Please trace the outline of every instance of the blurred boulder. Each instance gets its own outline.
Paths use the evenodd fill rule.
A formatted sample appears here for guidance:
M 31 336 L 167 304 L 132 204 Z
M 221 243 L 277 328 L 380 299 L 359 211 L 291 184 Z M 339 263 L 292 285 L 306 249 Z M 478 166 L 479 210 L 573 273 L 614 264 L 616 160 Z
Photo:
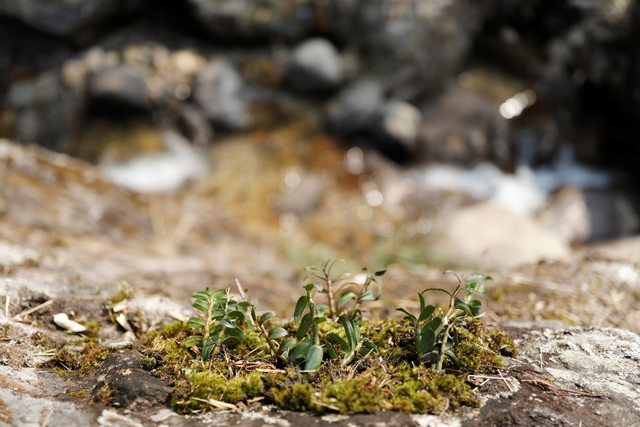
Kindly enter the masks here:
M 329 102 L 325 118 L 325 123 L 329 130 L 341 136 L 347 136 L 359 132 L 372 129 L 375 125 L 378 119 L 384 102 L 383 93 L 383 87 L 379 81 L 372 79 L 362 79 L 348 86 Z
M 564 241 L 570 244 L 581 243 L 587 241 L 590 234 L 592 223 L 587 206 L 586 199 L 583 191 L 577 188 L 567 187 L 559 190 L 543 210 L 537 216 L 538 223 Z
M 60 84 L 60 72 L 56 70 L 43 73 L 35 79 L 16 82 L 10 86 L 5 99 L 6 106 L 15 113 L 16 118 L 12 128 L 12 137 L 23 143 L 36 143 L 47 148 L 59 151 L 65 151 L 71 146 L 77 123 L 80 119 L 85 105 L 84 101 L 75 91 L 69 90 Z
M 483 15 L 482 4 L 478 2 L 471 3 L 460 0 L 442 2 L 411 0 L 370 0 L 366 2 L 331 0 L 329 8 L 333 30 L 337 36 L 360 51 L 370 72 L 382 82 L 385 91 L 390 98 L 402 100 L 413 100 L 436 90 L 453 74 L 457 71 L 466 57 L 474 36 L 481 26 Z
M 416 107 L 407 102 L 394 100 L 386 102 L 383 106 L 381 117 L 377 129 L 380 134 L 380 138 L 386 140 L 391 144 L 396 145 L 411 153 L 415 151 L 417 138 L 421 127 L 422 119 L 422 114 Z
M 286 77 L 288 84 L 296 91 L 304 93 L 325 92 L 336 88 L 342 82 L 343 74 L 342 60 L 340 54 L 334 45 L 324 38 L 312 38 L 305 41 L 296 46 L 292 53 L 288 66 Z
M 538 222 L 543 226 L 568 243 L 585 243 L 591 241 L 615 239 L 628 236 L 637 231 L 640 224 L 638 215 L 635 211 L 628 196 L 622 192 L 610 189 L 582 189 L 569 187 L 559 189 L 545 208 L 538 214 Z
M 493 161 L 503 166 L 510 161 L 511 155 L 508 139 L 507 123 L 499 114 L 497 106 L 473 93 L 454 86 L 449 86 L 442 94 L 426 103 L 422 110 L 422 125 L 418 137 L 419 157 L 426 160 L 432 160 L 468 166 L 477 164 L 483 161 Z
M 529 218 L 517 214 L 488 202 L 484 202 L 470 207 L 463 208 L 437 220 L 427 240 L 433 261 L 452 263 L 471 268 L 509 268 L 528 263 L 533 263 L 543 260 L 567 259 L 572 251 L 567 243 Z
M 0 2 L 0 13 L 17 19 L 38 30 L 59 37 L 70 37 L 78 35 L 78 33 L 117 15 L 121 16 L 136 10 L 142 5 L 142 0 L 11 0 Z
M 142 109 L 147 109 L 151 107 L 151 103 L 144 80 L 141 77 L 125 67 L 117 67 L 99 71 L 89 79 L 88 90 L 88 95 L 95 100 L 106 102 L 113 104 L 120 104 Z
M 306 0 L 280 1 L 276 2 L 265 0 L 187 0 L 194 18 L 201 23 L 204 30 L 217 37 L 228 39 L 247 39 L 254 40 L 266 37 L 272 34 L 289 38 L 300 38 L 313 24 L 313 16 L 312 1 Z
M 232 63 L 225 59 L 216 59 L 209 62 L 206 68 L 197 75 L 194 93 L 194 100 L 202 109 L 207 118 L 215 124 L 219 124 L 225 127 L 237 130 L 246 130 L 254 125 L 249 110 L 252 93 Z

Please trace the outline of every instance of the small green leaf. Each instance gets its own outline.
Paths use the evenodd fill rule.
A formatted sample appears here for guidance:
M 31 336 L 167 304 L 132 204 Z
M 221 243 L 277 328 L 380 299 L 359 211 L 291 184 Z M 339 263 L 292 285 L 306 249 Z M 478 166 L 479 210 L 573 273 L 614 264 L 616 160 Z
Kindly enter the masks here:
M 467 314 L 472 317 L 474 317 L 473 313 L 469 310 L 468 306 L 466 304 L 464 305 L 457 305 L 453 307 L 459 310 L 463 311 Z
M 215 347 L 216 343 L 210 340 L 204 341 L 202 353 L 202 359 L 207 362 L 210 358 L 212 352 Z
M 459 344 L 459 336 L 458 332 L 456 328 L 453 328 L 453 334 L 454 344 L 457 345 Z
M 246 320 L 245 315 L 242 311 L 238 310 L 233 310 L 228 313 L 228 317 L 231 319 L 235 319 L 240 320 L 242 324 L 246 323 Z
M 458 280 L 460 284 L 461 283 L 461 279 L 460 278 L 456 273 L 451 270 L 447 270 L 442 274 L 450 274 L 454 275 Z
M 347 292 L 340 297 L 336 305 L 336 309 L 338 309 L 338 310 L 343 306 L 349 301 L 353 299 L 357 299 L 357 297 L 355 293 L 351 292 Z
M 420 312 L 421 314 L 424 310 L 426 306 L 426 304 L 423 296 L 422 293 L 418 293 L 420 304 Z
M 322 362 L 323 356 L 323 352 L 321 347 L 317 345 L 312 345 L 309 350 L 306 357 L 306 362 L 304 368 L 306 370 L 313 370 L 318 369 Z
M 433 288 L 428 288 L 422 291 L 422 293 L 424 293 L 430 291 L 436 291 L 443 292 L 450 296 L 451 298 L 452 294 L 450 292 L 444 289 L 435 287 L 431 287 Z
M 209 302 L 209 295 L 207 292 L 201 291 L 197 291 L 192 294 L 192 296 L 193 298 L 203 301 L 207 303 Z
M 307 296 L 303 296 L 298 299 L 294 312 L 294 323 L 298 323 L 302 314 L 307 306 L 308 301 L 308 297 Z
M 241 301 L 243 302 L 239 302 L 238 305 L 239 306 L 246 309 L 247 308 L 253 305 L 251 303 L 246 301 Z
M 317 317 L 313 319 L 313 324 L 315 325 L 319 325 L 319 324 L 327 322 L 327 318 L 325 317 Z
M 225 329 L 225 335 L 230 336 L 232 336 L 238 338 L 240 342 L 244 342 L 245 340 L 245 335 L 243 330 L 237 327 L 232 327 L 234 328 L 229 328 Z
M 400 311 L 406 314 L 407 314 L 407 316 L 410 320 L 415 321 L 418 319 L 413 315 L 403 308 L 396 308 L 396 311 Z
M 430 330 L 434 332 L 437 335 L 439 331 L 436 330 L 441 326 L 442 320 L 440 317 L 436 317 L 422 327 L 420 334 L 422 335 L 426 334 L 426 332 Z
M 288 351 L 293 345 L 297 343 L 298 342 L 294 339 L 287 339 L 282 342 L 278 350 L 278 354 L 281 355 Z
M 383 276 L 386 272 L 388 268 L 389 267 L 385 265 L 385 267 L 384 268 L 379 270 L 374 273 L 376 277 L 377 276 Z
M 194 317 L 192 317 L 187 321 L 187 325 L 193 328 L 203 328 L 205 327 L 205 323 L 202 319 Z
M 242 342 L 238 337 L 234 336 L 227 336 L 220 341 L 220 344 L 226 344 L 224 345 L 233 344 L 239 344 Z
M 359 332 L 354 322 L 345 316 L 339 316 L 339 322 L 343 325 L 349 346 L 351 349 L 355 348 L 359 341 Z
M 202 346 L 203 341 L 203 337 L 199 335 L 194 336 L 190 337 L 184 341 L 184 345 L 187 349 L 194 346 L 198 347 Z
M 358 301 L 374 301 L 375 299 L 371 290 L 368 290 L 358 298 Z
M 468 304 L 470 310 L 473 315 L 476 316 L 479 314 L 482 306 L 482 302 L 478 300 L 471 300 Z
M 374 279 L 373 281 L 377 284 L 378 290 L 378 292 L 375 299 L 373 300 L 375 301 L 379 300 L 382 296 L 383 292 L 382 291 L 382 286 L 378 281 Z
M 328 340 L 325 340 L 325 345 L 327 349 L 327 352 L 331 360 L 332 359 L 336 359 L 337 357 L 336 351 Z
M 229 318 L 224 318 L 217 324 L 226 328 L 235 328 L 236 326 L 237 325 L 233 324 Z
M 295 364 L 299 364 L 306 360 L 306 357 L 308 350 L 313 344 L 310 340 L 306 340 L 300 342 L 292 348 L 290 349 L 289 354 L 289 362 Z
M 366 356 L 373 352 L 374 352 L 378 353 L 379 351 L 376 345 L 372 342 L 367 340 L 368 341 L 363 341 L 363 346 L 360 350 L 360 354 L 363 356 Z
M 208 312 L 209 306 L 210 305 L 206 302 L 198 299 L 199 300 L 195 300 L 193 304 L 193 307 L 203 312 Z
M 433 305 L 428 305 L 421 311 L 420 316 L 418 319 L 419 323 L 420 322 L 429 318 L 434 312 L 437 306 Z
M 210 320 L 219 320 L 225 317 L 225 315 L 224 311 L 216 311 L 214 312 L 213 312 L 210 318 L 212 319 Z
M 352 277 L 352 274 L 347 272 L 348 273 L 344 273 L 335 279 L 333 280 L 336 281 L 337 281 L 345 279 Z
M 286 330 L 280 327 L 274 327 L 276 328 L 272 328 L 269 332 L 269 339 L 273 340 L 285 337 L 288 334 Z
M 421 359 L 425 364 L 430 365 L 438 363 L 440 359 L 440 355 L 435 351 L 433 351 L 422 354 Z
M 221 289 L 212 293 L 211 298 L 212 299 L 218 299 L 224 295 L 228 294 L 226 289 Z M 226 298 L 223 299 L 226 300 Z
M 421 335 L 421 337 L 418 343 L 418 350 L 420 354 L 428 353 L 433 347 L 435 343 L 436 338 L 435 334 L 433 330 L 427 330 L 425 334 Z
M 466 292 L 467 296 L 476 295 L 480 296 L 482 298 L 488 303 L 488 300 L 486 296 L 480 291 L 475 290 L 473 289 L 468 288 L 464 291 Z
M 349 351 L 350 349 L 349 344 L 342 338 L 336 334 L 332 332 L 327 334 L 327 337 L 337 343 L 342 349 L 345 353 Z
M 299 341 L 304 338 L 307 334 L 307 333 L 313 322 L 313 318 L 310 314 L 306 314 L 301 320 L 300 325 L 296 334 L 296 337 L 298 341 Z
M 265 312 L 265 313 L 261 315 L 259 322 L 261 325 L 265 323 L 268 320 L 274 317 L 275 317 L 275 313 L 271 312 Z

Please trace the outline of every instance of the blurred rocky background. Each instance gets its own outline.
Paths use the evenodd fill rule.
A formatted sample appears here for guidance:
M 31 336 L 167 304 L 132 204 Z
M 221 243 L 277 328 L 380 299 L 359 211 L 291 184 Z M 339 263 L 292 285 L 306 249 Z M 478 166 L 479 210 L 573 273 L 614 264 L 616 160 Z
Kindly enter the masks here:
M 545 260 L 570 262 L 599 253 L 638 263 L 640 194 L 640 2 L 632 0 L 432 0 L 291 0 L 274 2 L 265 0 L 0 0 L 0 138 L 2 240 L 41 254 L 55 246 L 76 260 L 78 272 L 85 256 L 89 274 L 111 283 L 134 273 L 148 276 L 147 285 L 184 297 L 213 278 L 244 276 L 247 281 L 288 289 L 301 266 L 331 257 L 348 258 L 353 266 L 393 264 L 414 271 L 441 267 L 508 269 Z
M 366 317 L 396 316 L 395 307 L 420 308 L 414 294 L 426 287 L 455 285 L 442 271 L 454 267 L 461 275 L 478 269 L 496 279 L 487 286 L 489 302 L 484 319 L 489 326 L 516 327 L 526 364 L 564 366 L 574 374 L 546 370 L 556 384 L 598 392 L 604 399 L 559 400 L 523 380 L 516 411 L 511 387 L 462 424 L 459 419 L 412 419 L 401 414 L 375 414 L 366 422 L 399 425 L 595 424 L 636 425 L 638 418 L 640 289 L 640 0 L 0 0 L 0 302 L 0 425 L 144 425 L 157 425 L 205 425 L 210 420 L 178 417 L 154 396 L 149 407 L 115 411 L 68 396 L 74 380 L 37 368 L 54 355 L 42 342 L 77 343 L 51 320 L 56 311 L 76 320 L 102 322 L 98 346 L 128 346 L 159 324 L 191 316 L 190 294 L 206 287 L 235 289 L 237 279 L 255 303 L 285 318 L 300 295 L 304 267 L 334 257 L 348 260 L 339 273 L 390 265 L 383 279 L 384 296 L 370 305 Z M 263 419 L 214 414 L 210 421 L 221 425 L 290 423 L 270 416 Z M 104 303 L 116 293 L 124 298 L 125 321 L 118 323 L 105 312 Z M 340 425 L 360 425 L 356 418 L 334 419 Z M 300 415 L 284 414 L 300 426 Z

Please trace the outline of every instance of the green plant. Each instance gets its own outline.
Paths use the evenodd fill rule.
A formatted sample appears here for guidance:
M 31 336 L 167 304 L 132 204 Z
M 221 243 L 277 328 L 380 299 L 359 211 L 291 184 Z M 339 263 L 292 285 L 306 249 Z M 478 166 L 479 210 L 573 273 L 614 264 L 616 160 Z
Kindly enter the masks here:
M 225 289 L 214 291 L 207 287 L 205 291 L 198 291 L 193 293 L 194 300 L 193 304 L 194 308 L 205 313 L 204 319 L 197 317 L 191 317 L 186 324 L 195 329 L 202 329 L 202 335 L 195 335 L 188 338 L 184 343 L 186 348 L 199 348 L 203 360 L 208 361 L 219 345 L 228 344 L 240 344 L 246 339 L 242 328 L 237 326 L 246 323 L 245 313 L 243 312 L 249 304 L 244 302 L 238 304 L 232 297 L 229 289 Z
M 251 304 L 250 316 L 250 320 L 253 326 L 257 327 L 263 339 L 269 347 L 273 355 L 275 355 L 283 364 L 287 364 L 289 361 L 287 357 L 289 348 L 297 342 L 295 339 L 287 339 L 279 343 L 277 340 L 286 337 L 288 334 L 284 328 L 280 327 L 274 327 L 268 330 L 265 326 L 266 322 L 276 316 L 274 312 L 266 312 L 259 316 L 256 315 L 255 306 Z
M 355 321 L 344 316 L 340 316 L 339 321 L 344 329 L 347 339 L 346 341 L 337 334 L 332 332 L 327 334 L 328 338 L 340 345 L 345 354 L 343 361 L 341 365 L 343 367 L 348 365 L 355 358 L 356 354 L 366 356 L 373 352 L 379 352 L 375 344 L 366 338 L 361 337 L 360 331 Z M 332 360 L 338 357 L 335 350 L 329 341 L 325 341 L 326 348 Z
M 340 289 L 334 290 L 333 287 L 335 281 L 346 279 L 351 277 L 351 273 L 345 273 L 334 279 L 332 279 L 330 274 L 332 269 L 336 262 L 340 262 L 344 263 L 344 260 L 332 260 L 330 259 L 322 263 L 320 267 L 312 266 L 305 267 L 305 271 L 311 272 L 302 280 L 306 281 L 310 277 L 315 277 L 325 282 L 326 286 L 324 288 L 320 285 L 318 289 L 320 293 L 326 293 L 328 298 L 328 308 L 330 317 L 334 322 L 337 321 L 338 313 L 338 307 L 336 303 L 336 296 Z
M 338 292 L 349 286 L 354 286 L 358 289 L 358 293 L 351 291 L 347 292 L 340 296 L 336 305 L 338 312 L 346 306 L 344 305 L 353 299 L 355 302 L 352 308 L 347 312 L 347 316 L 359 323 L 362 321 L 362 313 L 360 309 L 362 302 L 367 301 L 376 301 L 380 299 L 382 295 L 382 287 L 376 278 L 382 276 L 386 273 L 386 266 L 384 269 L 373 272 L 366 268 L 362 268 L 366 273 L 364 282 L 361 286 L 355 282 L 349 282 L 342 285 L 337 291 Z M 374 282 L 378 287 L 376 296 L 374 297 L 372 290 L 369 288 Z
M 316 304 L 313 299 L 317 292 L 323 290 L 322 284 L 316 282 L 302 286 L 306 291 L 307 295 L 300 297 L 294 310 L 294 323 L 299 324 L 296 334 L 296 339 L 298 342 L 289 352 L 288 357 L 289 363 L 298 364 L 305 363 L 304 370 L 314 370 L 318 368 L 322 362 L 323 356 L 323 351 L 320 346 L 318 325 L 323 322 L 327 322 L 327 318 L 323 316 L 327 306 L 320 304 Z M 308 313 L 302 314 L 308 309 Z M 308 333 L 311 327 L 311 334 Z
M 406 314 L 404 318 L 413 323 L 415 344 L 420 361 L 437 370 L 442 370 L 445 357 L 459 365 L 459 361 L 451 348 L 459 343 L 457 328 L 467 326 L 466 318 L 478 318 L 483 303 L 473 297 L 479 296 L 486 301 L 486 297 L 483 293 L 485 289 L 485 281 L 493 279 L 478 273 L 473 273 L 465 278 L 465 296 L 463 300 L 458 296 L 462 289 L 462 280 L 455 272 L 448 270 L 443 274 L 453 274 L 459 281 L 453 293 L 441 288 L 428 288 L 418 294 L 420 302 L 420 315 L 416 317 L 403 308 L 395 309 Z M 426 305 L 423 294 L 429 291 L 437 291 L 446 293 L 449 297 L 449 302 L 446 312 L 442 312 L 434 316 L 436 305 Z

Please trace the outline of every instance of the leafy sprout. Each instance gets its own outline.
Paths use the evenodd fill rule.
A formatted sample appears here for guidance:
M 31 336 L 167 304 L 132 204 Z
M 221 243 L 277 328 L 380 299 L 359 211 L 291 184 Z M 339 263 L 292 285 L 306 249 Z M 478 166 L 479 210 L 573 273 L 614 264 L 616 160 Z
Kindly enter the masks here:
M 428 288 L 418 294 L 420 303 L 420 313 L 417 317 L 403 308 L 395 309 L 406 314 L 404 318 L 412 323 L 414 327 L 414 335 L 416 348 L 421 361 L 437 370 L 441 370 L 446 357 L 455 363 L 460 364 L 451 348 L 459 343 L 458 334 L 456 327 L 464 327 L 468 324 L 465 319 L 480 317 L 482 302 L 473 298 L 477 296 L 487 301 L 486 297 L 483 293 L 485 289 L 485 282 L 493 278 L 477 273 L 473 273 L 465 278 L 465 299 L 459 297 L 462 287 L 462 280 L 455 272 L 448 270 L 443 274 L 453 274 L 459 281 L 454 291 L 450 292 L 442 288 Z M 436 291 L 446 293 L 449 297 L 449 303 L 446 311 L 435 315 L 436 306 L 426 304 L 423 294 L 430 291 Z
M 231 295 L 229 289 L 225 289 L 214 291 L 207 287 L 205 291 L 198 291 L 193 293 L 194 300 L 193 304 L 194 308 L 205 313 L 204 319 L 200 317 L 191 317 L 186 324 L 195 329 L 202 329 L 202 335 L 195 335 L 187 339 L 184 344 L 188 348 L 198 348 L 204 361 L 208 361 L 220 345 L 229 344 L 238 344 L 245 341 L 245 335 L 243 329 L 238 325 L 242 325 L 246 322 L 245 313 L 241 310 L 247 306 L 243 303 L 238 304 Z

